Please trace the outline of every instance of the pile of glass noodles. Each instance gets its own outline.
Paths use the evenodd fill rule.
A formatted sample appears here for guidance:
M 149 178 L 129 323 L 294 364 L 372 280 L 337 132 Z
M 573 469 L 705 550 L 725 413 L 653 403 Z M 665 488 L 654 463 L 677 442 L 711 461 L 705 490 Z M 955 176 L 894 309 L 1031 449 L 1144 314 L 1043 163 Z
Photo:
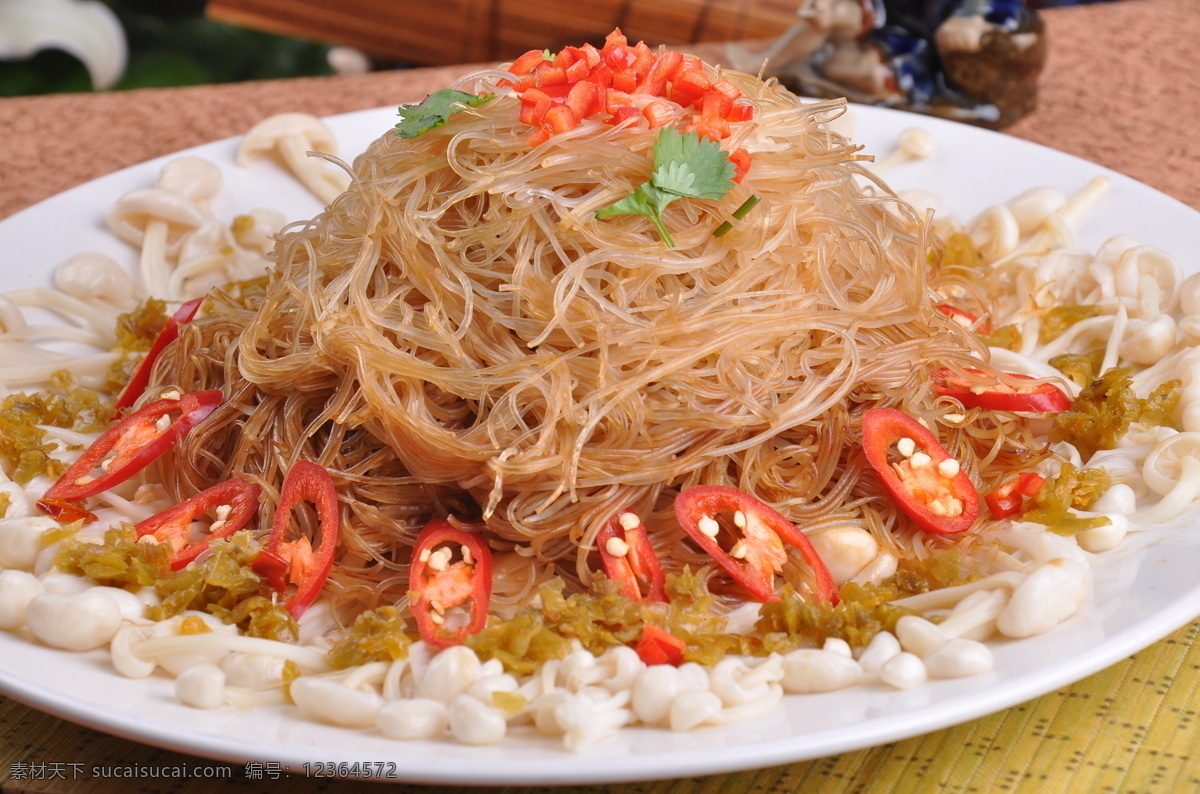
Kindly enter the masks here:
M 353 162 L 351 187 L 316 218 L 284 230 L 266 289 L 248 298 L 212 297 L 154 369 L 157 388 L 223 390 L 227 400 L 159 465 L 158 475 L 178 500 L 237 474 L 263 484 L 268 519 L 285 473 L 299 460 L 313 460 L 331 472 L 338 494 L 343 536 L 326 595 L 359 609 L 404 602 L 412 546 L 422 528 L 437 515 L 481 526 L 497 558 L 493 607 L 526 599 L 552 575 L 579 590 L 598 575 L 595 537 L 604 524 L 625 509 L 640 515 L 664 568 L 721 578 L 712 558 L 686 539 L 671 507 L 677 492 L 695 485 L 727 485 L 755 495 L 807 530 L 854 520 L 900 559 L 924 556 L 939 538 L 916 530 L 864 464 L 861 415 L 873 407 L 894 407 L 929 421 L 955 407 L 935 402 L 931 371 L 983 366 L 983 342 L 935 308 L 938 288 L 955 279 L 939 268 L 940 248 L 918 216 L 857 164 L 857 149 L 825 125 L 845 110 L 840 103 L 803 104 L 771 81 L 708 71 L 735 86 L 749 110 L 714 147 L 748 153 L 749 167 L 718 200 L 680 196 L 660 212 L 673 246 L 646 214 L 599 214 L 650 180 L 663 127 L 685 134 L 701 111 L 683 108 L 663 124 L 599 113 L 534 144 L 509 72 L 483 73 L 458 87 L 487 100 L 455 105 L 442 122 L 408 137 L 389 130 Z M 940 441 L 979 485 L 992 486 L 1031 455 L 1020 424 L 939 428 Z M 739 219 L 732 214 L 753 196 L 759 201 Z

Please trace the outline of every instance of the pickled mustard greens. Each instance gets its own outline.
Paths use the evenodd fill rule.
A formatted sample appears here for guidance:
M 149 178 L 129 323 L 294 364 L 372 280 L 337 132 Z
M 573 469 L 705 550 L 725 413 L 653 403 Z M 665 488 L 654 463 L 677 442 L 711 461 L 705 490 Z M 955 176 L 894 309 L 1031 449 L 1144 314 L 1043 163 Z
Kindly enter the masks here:
M 1057 415 L 1050 433 L 1051 442 L 1066 441 L 1077 448 L 1085 461 L 1098 450 L 1115 448 L 1120 438 L 1134 422 L 1152 426 L 1176 427 L 1172 416 L 1179 399 L 1180 379 L 1171 380 L 1156 388 L 1145 398 L 1139 398 L 1132 386 L 1132 372 L 1129 368 L 1118 367 L 1106 371 L 1082 390 L 1070 409 Z
M 1087 510 L 1114 484 L 1114 478 L 1103 468 L 1079 468 L 1068 462 L 1064 462 L 1058 475 L 1048 479 L 1031 499 L 1031 507 L 1022 515 L 1022 519 L 1052 527 L 1060 527 L 1069 531 L 1078 531 L 1089 527 L 1063 523 L 1072 518 L 1071 510 Z
M 166 324 L 170 316 L 165 302 L 153 297 L 140 303 L 131 311 L 118 316 L 115 330 L 116 342 L 113 350 L 119 355 L 109 368 L 104 390 L 115 394 L 127 383 L 141 358 L 140 354 L 147 352 Z
M 125 524 L 106 530 L 103 544 L 68 538 L 63 539 L 53 563 L 64 572 L 87 577 L 99 584 L 131 590 L 154 586 L 161 598 L 161 604 L 147 608 L 147 618 L 163 620 L 189 610 L 209 612 L 227 623 L 238 625 L 246 635 L 294 643 L 299 635 L 297 622 L 281 607 L 262 594 L 267 590 L 250 565 L 259 548 L 249 532 L 236 533 L 230 540 L 213 542 L 210 556 L 174 574 L 170 568 L 171 553 L 169 543 L 139 543 L 132 525 Z
M 343 637 L 325 655 L 332 669 L 342 669 L 377 661 L 393 661 L 407 657 L 409 645 L 414 641 L 408 633 L 405 621 L 396 608 L 390 605 L 360 613 Z
M 48 388 L 31 393 L 11 393 L 0 402 L 0 458 L 15 483 L 24 484 L 38 476 L 57 478 L 67 467 L 51 456 L 58 444 L 46 441 L 46 432 L 40 425 L 67 429 L 80 433 L 94 433 L 106 427 L 111 413 L 111 404 L 97 391 L 76 387 L 70 372 L 60 371 L 53 376 Z
M 62 541 L 54 560 L 55 567 L 67 573 L 87 577 L 102 585 L 131 590 L 155 586 L 170 575 L 170 549 L 164 544 L 139 544 L 134 529 L 127 524 L 106 530 L 103 543 L 99 544 L 68 537 Z
M 930 252 L 940 268 L 957 268 L 969 271 L 980 271 L 986 267 L 986 260 L 975 244 L 971 236 L 963 232 L 952 232 L 945 237 L 939 256 Z
M 1038 343 L 1044 345 L 1050 343 L 1059 337 L 1077 323 L 1085 319 L 1097 316 L 1101 313 L 1101 307 L 1094 305 L 1064 305 L 1054 307 L 1042 313 L 1038 334 Z
M 228 624 L 237 625 L 244 635 L 294 644 L 299 641 L 299 626 L 296 620 L 282 605 L 263 595 L 252 595 L 240 599 L 231 607 L 227 607 L 220 603 L 211 602 L 204 605 L 206 611 Z M 215 578 L 209 577 L 208 584 L 213 585 Z
M 265 595 L 269 590 L 250 566 L 260 548 L 248 530 L 211 544 L 209 555 L 180 571 L 164 577 L 155 585 L 162 603 L 147 609 L 152 620 L 163 620 L 186 611 L 205 611 L 228 623 L 235 624 L 250 636 L 294 643 L 300 637 L 296 620 L 281 606 Z M 169 544 L 140 544 L 166 548 Z
M 131 311 L 118 316 L 115 329 L 116 349 L 131 353 L 147 351 L 162 330 L 170 316 L 165 301 L 154 298 L 150 298 L 140 303 Z
M 762 633 L 762 651 L 783 653 L 800 648 L 821 646 L 827 638 L 843 639 L 854 648 L 865 647 L 875 635 L 883 631 L 894 632 L 898 620 L 905 615 L 916 614 L 911 610 L 888 602 L 899 597 L 897 587 L 885 585 L 881 586 L 849 584 L 842 589 L 842 602 L 831 608 L 822 608 L 809 602 L 786 586 L 780 600 L 763 606 L 762 615 L 756 627 L 756 633 Z
M 996 347 L 1016 351 L 1020 350 L 1023 342 L 1021 333 L 1017 325 L 1006 325 L 997 328 L 989 334 L 981 334 L 982 341 L 990 347 Z
M 1096 379 L 1099 374 L 1106 351 L 1102 348 L 1086 353 L 1068 353 L 1053 357 L 1048 362 L 1051 366 L 1063 373 L 1067 378 L 1080 387 L 1085 387 Z

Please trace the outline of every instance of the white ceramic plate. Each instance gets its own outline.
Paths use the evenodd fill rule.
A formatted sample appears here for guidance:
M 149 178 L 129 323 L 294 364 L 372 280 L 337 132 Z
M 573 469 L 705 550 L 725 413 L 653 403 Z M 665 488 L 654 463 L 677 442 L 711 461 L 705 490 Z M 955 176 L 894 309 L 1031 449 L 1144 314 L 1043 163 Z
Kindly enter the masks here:
M 1023 641 L 994 643 L 996 669 L 983 676 L 931 683 L 905 692 L 869 686 L 816 696 L 790 697 L 774 715 L 754 723 L 682 733 L 632 728 L 581 756 L 566 752 L 558 741 L 520 732 L 498 747 L 468 748 L 448 743 L 398 743 L 368 731 L 349 731 L 298 720 L 288 709 L 198 711 L 176 703 L 168 678 L 129 681 L 112 672 L 105 653 L 73 654 L 43 648 L 17 635 L 0 632 L 0 690 L 32 706 L 94 728 L 150 744 L 232 762 L 277 762 L 296 772 L 314 771 L 313 764 L 366 764 L 383 779 L 448 783 L 501 784 L 594 783 L 702 775 L 804 760 L 895 741 L 980 717 L 1067 685 L 1139 651 L 1200 614 L 1200 534 L 1184 530 L 1194 517 L 1172 530 L 1139 533 L 1125 547 L 1096 559 L 1094 592 L 1080 614 L 1047 635 Z M 888 174 L 894 186 L 936 190 L 962 219 L 1035 185 L 1052 184 L 1071 194 L 1099 174 L 1112 180 L 1112 194 L 1084 223 L 1079 242 L 1091 251 L 1111 234 L 1124 233 L 1173 253 L 1189 272 L 1199 269 L 1200 214 L 1152 189 L 1087 162 L 1019 140 L 953 123 L 873 108 L 855 108 L 855 137 L 872 154 L 884 155 L 894 147 L 898 132 L 913 125 L 934 133 L 940 150 L 931 161 L 903 166 Z M 133 255 L 102 228 L 101 212 L 124 191 L 151 185 L 162 161 L 153 161 L 83 185 L 0 222 L 0 284 L 13 288 L 45 283 L 52 268 L 70 254 L 89 249 L 103 250 L 132 263 Z M 277 208 L 294 218 L 310 217 L 321 207 L 269 162 L 244 170 L 233 165 L 236 141 L 222 141 L 191 150 L 226 167 L 227 188 L 213 210 L 224 218 L 260 205 Z M 347 153 L 356 152 L 395 123 L 393 109 L 346 114 L 329 120 Z

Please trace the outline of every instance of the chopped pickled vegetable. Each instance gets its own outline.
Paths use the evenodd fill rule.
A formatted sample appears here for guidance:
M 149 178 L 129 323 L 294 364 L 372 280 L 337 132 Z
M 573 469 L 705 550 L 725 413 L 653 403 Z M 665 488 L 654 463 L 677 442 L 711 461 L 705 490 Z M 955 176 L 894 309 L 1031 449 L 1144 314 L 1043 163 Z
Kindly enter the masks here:
M 169 318 L 165 301 L 151 298 L 141 303 L 131 311 L 118 316 L 115 330 L 118 348 L 131 352 L 146 352 L 160 333 Z
M 189 615 L 180 622 L 178 633 L 182 636 L 199 635 L 197 634 L 211 633 L 212 630 L 206 622 L 199 615 Z
M 106 379 L 105 391 L 119 392 L 129 380 L 141 359 L 140 354 L 149 350 L 169 319 L 165 302 L 157 299 L 148 299 L 137 306 L 130 312 L 119 315 L 115 328 L 116 344 L 113 350 L 118 353 L 118 357 L 109 368 Z
M 238 602 L 231 610 L 216 604 L 210 605 L 208 611 L 226 623 L 237 625 L 244 635 L 294 644 L 299 641 L 299 627 L 297 622 L 283 605 L 261 595 L 255 595 Z
M 1098 377 L 1106 351 L 1102 348 L 1084 354 L 1063 354 L 1049 359 L 1049 364 L 1060 371 L 1070 380 L 1080 387 L 1085 387 Z
M 754 637 L 726 633 L 726 618 L 716 610 L 716 598 L 712 595 L 704 578 L 685 567 L 682 572 L 668 575 L 666 583 L 668 606 L 664 628 L 674 636 L 686 642 L 688 647 L 684 652 L 684 660 L 704 664 L 716 664 L 727 654 L 763 655 L 762 643 Z
M 1101 310 L 1098 305 L 1060 305 L 1043 312 L 1038 334 L 1039 344 L 1047 344 L 1055 340 L 1077 323 L 1083 320 L 1099 315 Z
M 954 232 L 947 236 L 941 249 L 940 256 L 935 263 L 941 268 L 965 268 L 973 270 L 983 269 L 987 262 L 969 234 L 961 232 Z M 930 256 L 935 256 L 932 248 Z
M 578 593 L 567 596 L 563 594 L 563 581 L 556 579 L 540 588 L 542 612 L 555 631 L 566 638 L 579 640 L 587 648 L 597 655 L 612 645 L 633 643 L 639 637 L 644 620 L 642 604 L 625 596 L 618 584 L 607 580 L 599 581 L 591 592 Z
M 229 283 L 223 288 L 224 294 L 214 293 L 213 298 L 230 302 L 234 305 L 247 309 L 254 310 L 259 306 L 266 292 L 266 288 L 270 277 L 264 276 Z
M 1005 325 L 994 330 L 991 334 L 981 335 L 981 339 L 990 347 L 997 347 L 1015 351 L 1019 350 L 1022 345 L 1022 337 L 1019 328 L 1015 325 Z
M 923 561 L 911 560 L 900 560 L 896 573 L 881 585 L 895 590 L 894 599 L 972 582 L 980 576 L 971 572 L 968 565 L 963 564 L 960 552 L 954 548 L 946 548 L 933 551 Z
M 1182 382 L 1178 380 L 1172 380 L 1155 389 L 1147 398 L 1139 398 L 1132 388 L 1132 376 L 1128 368 L 1114 368 L 1107 371 L 1081 391 L 1070 409 L 1057 415 L 1049 437 L 1054 442 L 1065 441 L 1075 446 L 1085 461 L 1098 450 L 1115 448 L 1119 440 L 1134 422 L 1155 426 L 1174 426 L 1171 416 L 1179 399 L 1177 390 Z
M 409 646 L 413 640 L 406 630 L 405 622 L 394 606 L 382 606 L 377 609 L 361 612 L 343 638 L 330 649 L 325 657 L 332 669 L 342 669 L 377 661 L 392 661 L 407 658 Z
M 1076 516 L 1070 516 L 1049 527 L 1050 531 L 1060 535 L 1068 536 L 1109 525 L 1113 522 L 1106 516 L 1092 516 L 1088 517 Z
M 23 485 L 38 476 L 59 477 L 66 468 L 64 464 L 50 456 L 57 445 L 45 441 L 45 432 L 39 425 L 63 428 L 82 433 L 94 433 L 106 426 L 112 408 L 97 391 L 75 387 L 69 372 L 55 374 L 50 388 L 32 393 L 17 393 L 6 396 L 0 406 L 0 460 L 15 482 Z
M 484 660 L 496 659 L 503 663 L 506 670 L 521 675 L 533 674 L 543 662 L 564 657 L 572 648 L 568 640 L 553 631 L 542 614 L 530 607 L 520 612 L 510 620 L 493 622 L 480 632 L 466 637 L 463 644 L 472 649 Z
M 1087 510 L 1114 484 L 1113 478 L 1106 470 L 1099 468 L 1088 468 L 1080 469 L 1068 462 L 1062 465 L 1058 476 L 1047 479 L 1040 489 L 1030 500 L 1031 507 L 1022 515 L 1022 520 L 1038 523 L 1055 528 L 1071 517 L 1071 510 Z
M 230 230 L 236 241 L 241 242 L 243 237 L 253 230 L 256 226 L 257 222 L 253 215 L 246 214 L 242 214 L 234 217 L 230 224 Z
M 261 595 L 265 588 L 262 581 L 250 565 L 260 548 L 248 531 L 242 531 L 227 540 L 212 543 L 211 556 L 194 564 L 172 576 L 166 577 L 157 583 L 157 590 L 162 599 L 161 604 L 148 610 L 152 619 L 163 620 L 188 610 L 205 611 L 212 613 L 230 614 L 244 598 Z M 144 544 L 153 548 L 161 548 L 169 563 L 170 551 L 169 544 Z
M 154 585 L 170 571 L 170 549 L 159 544 L 139 544 L 134 530 L 128 524 L 106 530 L 103 545 L 72 539 L 64 540 L 54 560 L 55 567 L 67 573 L 85 576 L 102 585 L 133 590 Z
M 525 696 L 515 692 L 496 691 L 492 693 L 492 704 L 497 708 L 511 715 L 515 715 L 527 707 L 530 703 Z
M 841 638 L 854 647 L 863 647 L 880 631 L 894 632 L 897 620 L 906 615 L 915 614 L 912 610 L 889 603 L 897 595 L 893 589 L 849 584 L 842 588 L 842 600 L 835 606 L 816 606 L 787 586 L 779 602 L 764 605 L 755 631 L 763 636 L 763 647 L 769 652 L 785 652 L 803 647 L 820 646 L 827 638 Z

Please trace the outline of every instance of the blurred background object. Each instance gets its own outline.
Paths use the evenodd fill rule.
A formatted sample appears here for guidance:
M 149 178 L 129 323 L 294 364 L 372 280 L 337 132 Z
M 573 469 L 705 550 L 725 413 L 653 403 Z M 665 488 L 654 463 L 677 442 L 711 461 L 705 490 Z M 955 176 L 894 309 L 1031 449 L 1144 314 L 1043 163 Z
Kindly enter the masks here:
M 441 65 L 510 60 L 531 49 L 558 49 L 588 41 L 599 44 L 614 27 L 620 27 L 631 41 L 641 40 L 657 45 L 769 38 L 779 34 L 794 20 L 797 0 L 591 0 L 581 3 L 564 3 L 554 0 L 443 0 L 433 3 L 416 0 L 266 0 L 209 0 L 207 13 L 211 18 L 281 34 L 351 45 L 382 60 L 423 65 Z
M 325 75 L 333 73 L 326 45 L 233 26 L 204 17 L 205 0 L 108 0 L 102 3 L 91 0 L 0 0 L 0 97 L 86 91 L 98 88 L 124 89 L 221 83 L 284 77 Z M 14 30 L 9 20 L 31 24 L 27 6 L 39 16 L 51 18 L 34 24 L 67 24 L 78 14 L 74 24 L 89 27 L 96 38 L 107 36 L 112 47 L 119 40 L 128 60 L 100 72 L 101 81 L 94 80 L 90 54 L 77 44 L 43 32 L 27 38 L 31 43 L 19 49 L 8 44 Z
M 1046 49 L 1043 24 L 1035 9 L 1023 0 L 801 0 L 792 25 L 765 48 L 757 51 L 733 42 L 726 49 L 729 65 L 743 71 L 773 75 L 798 94 L 827 97 L 845 96 L 853 101 L 905 108 L 999 129 L 1032 112 L 1036 104 L 1038 76 L 1044 66 Z
M 44 49 L 57 49 L 75 56 L 87 72 L 94 89 L 109 89 L 119 80 L 126 67 L 127 48 L 123 29 L 115 14 L 104 4 L 90 0 L 0 0 L 0 59 L 25 59 Z
M 985 12 L 994 35 L 979 38 L 982 56 L 970 53 L 942 58 L 927 66 L 933 32 L 926 20 L 899 36 L 896 31 L 920 17 L 935 19 L 951 8 L 981 4 L 997 7 L 1021 0 L 595 0 L 569 6 L 547 0 L 336 0 L 0 0 L 0 96 L 190 85 L 264 79 L 358 73 L 380 69 L 505 61 L 531 49 L 601 41 L 616 26 L 633 40 L 672 45 L 737 42 L 744 46 L 728 51 L 728 61 L 762 64 L 762 53 L 774 46 L 767 68 L 797 89 L 804 77 L 810 93 L 851 93 L 854 84 L 834 77 L 858 69 L 872 73 L 871 51 L 885 51 L 883 75 L 890 69 L 897 88 L 881 99 L 860 88 L 857 98 L 908 107 L 919 106 L 923 95 L 941 92 L 943 78 L 959 92 L 950 103 L 936 102 L 941 111 L 983 106 L 970 87 L 980 82 L 994 91 L 999 75 L 1008 87 L 1007 96 L 993 101 L 996 127 L 1022 114 L 1040 64 L 1040 49 L 1017 46 L 1028 38 L 991 19 L 996 12 Z M 1047 7 L 1113 0 L 1029 0 L 1029 6 Z M 905 3 L 913 10 L 887 13 L 887 6 Z M 922 70 L 933 79 L 933 91 L 915 74 Z M 846 26 L 850 17 L 859 19 L 860 28 Z

